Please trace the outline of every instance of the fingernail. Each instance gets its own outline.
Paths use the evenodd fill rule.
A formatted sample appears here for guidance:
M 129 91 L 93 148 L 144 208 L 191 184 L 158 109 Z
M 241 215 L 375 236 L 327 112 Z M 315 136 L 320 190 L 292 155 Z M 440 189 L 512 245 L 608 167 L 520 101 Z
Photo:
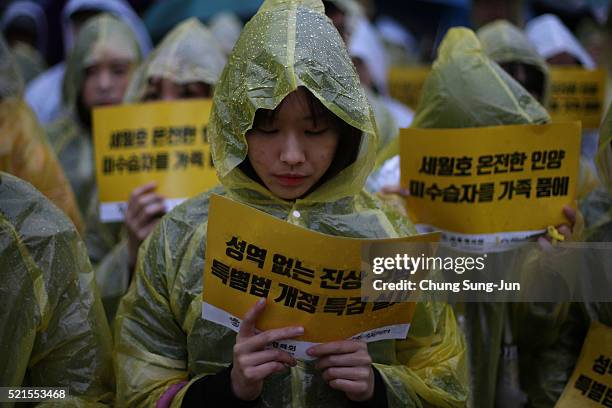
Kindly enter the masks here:
M 264 298 L 260 298 L 257 303 L 259 307 L 260 306 L 262 305 L 265 304 L 266 300 L 265 298 Z
M 295 331 L 295 332 L 299 334 L 303 334 L 304 332 L 304 328 L 302 327 L 297 327 Z

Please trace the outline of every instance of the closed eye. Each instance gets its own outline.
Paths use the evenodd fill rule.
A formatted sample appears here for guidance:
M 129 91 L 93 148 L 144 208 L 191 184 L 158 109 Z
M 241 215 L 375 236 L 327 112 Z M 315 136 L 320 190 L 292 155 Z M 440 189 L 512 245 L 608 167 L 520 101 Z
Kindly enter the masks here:
M 305 134 L 308 135 L 315 136 L 320 135 L 328 131 L 328 128 L 321 128 L 323 129 L 307 130 L 306 129 Z

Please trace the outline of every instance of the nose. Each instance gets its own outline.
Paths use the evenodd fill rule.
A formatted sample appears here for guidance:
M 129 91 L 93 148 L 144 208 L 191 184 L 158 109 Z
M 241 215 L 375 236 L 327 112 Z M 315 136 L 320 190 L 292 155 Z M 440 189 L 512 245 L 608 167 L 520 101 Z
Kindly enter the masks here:
M 100 90 L 109 90 L 112 85 L 112 80 L 110 72 L 104 69 L 100 71 L 98 78 L 98 86 Z
M 305 162 L 306 156 L 303 144 L 300 138 L 295 132 L 290 132 L 284 135 L 281 150 L 280 156 L 280 160 L 284 163 L 290 166 L 296 166 L 301 164 Z

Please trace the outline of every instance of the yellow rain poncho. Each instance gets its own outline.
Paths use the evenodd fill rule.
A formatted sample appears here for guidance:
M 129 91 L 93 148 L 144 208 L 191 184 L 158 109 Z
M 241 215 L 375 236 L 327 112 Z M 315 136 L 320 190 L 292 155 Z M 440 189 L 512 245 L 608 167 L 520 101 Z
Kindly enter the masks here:
M 5 387 L 67 387 L 71 397 L 60 402 L 62 406 L 95 406 L 112 402 L 114 389 L 111 355 L 111 337 L 94 281 L 93 272 L 87 258 L 84 245 L 74 227 L 64 215 L 29 184 L 0 171 L 0 297 L 2 304 L 0 308 L 0 384 Z
M 134 76 L 131 82 L 125 97 L 126 102 L 141 102 L 145 95 L 149 79 L 155 77 L 167 79 L 178 84 L 184 84 L 196 82 L 202 82 L 206 84 L 213 85 L 217 82 L 225 64 L 226 58 L 216 39 L 210 31 L 195 18 L 190 18 L 173 29 L 143 63 Z
M 223 185 L 211 191 L 249 205 L 291 223 L 332 235 L 375 238 L 412 234 L 413 226 L 363 191 L 364 182 L 373 165 L 377 140 L 373 114 L 338 32 L 324 14 L 321 1 L 268 0 L 245 27 L 216 89 L 209 129 L 215 166 Z M 202 377 L 219 372 L 231 364 L 235 333 L 202 318 L 202 273 L 205 254 L 208 207 L 211 192 L 206 192 L 188 201 L 167 214 L 141 248 L 135 281 L 121 303 L 115 324 L 115 350 L 119 405 L 151 406 L 173 385 L 185 380 L 190 382 L 174 398 L 171 406 L 179 407 L 189 386 Z M 305 87 L 339 118 L 361 131 L 358 155 L 353 163 L 304 198 L 291 202 L 276 198 L 264 187 L 246 176 L 237 166 L 247 158 L 246 132 L 251 128 L 257 109 L 274 109 L 285 97 L 300 86 Z M 458 330 L 452 309 L 444 304 L 421 303 L 417 307 L 408 338 L 402 341 L 382 341 L 368 345 L 370 353 L 384 381 L 389 407 L 422 407 L 421 399 L 434 406 L 448 407 L 463 406 L 467 396 L 463 340 Z M 266 381 L 261 397 L 263 406 L 288 407 L 340 407 L 349 405 L 346 396 L 330 389 L 311 363 L 303 363 Z
M 76 199 L 57 159 L 35 117 L 23 98 L 23 83 L 8 47 L 0 36 L 0 171 L 8 172 L 31 183 L 69 216 L 79 231 L 83 229 L 83 222 L 76 204 Z
M 501 68 L 486 56 L 477 37 L 468 29 L 459 28 L 450 30 L 440 46 L 438 58 L 433 65 L 432 71 L 425 83 L 422 96 L 413 124 L 417 128 L 455 128 L 518 124 L 541 124 L 550 120 L 546 110 L 523 88 Z M 525 388 L 529 384 L 528 397 L 533 398 L 535 393 L 547 391 L 547 376 L 557 375 L 557 367 L 549 360 L 538 360 L 538 354 L 557 338 L 553 335 L 547 344 L 542 333 L 548 336 L 554 333 L 555 325 L 564 319 L 568 308 L 564 305 L 534 310 L 531 304 L 520 304 L 512 309 L 501 303 L 467 303 L 465 307 L 466 333 L 470 351 L 473 407 L 493 407 L 496 401 L 498 373 L 506 370 L 500 361 L 507 315 L 511 315 L 517 324 L 512 329 L 515 335 L 513 341 L 519 345 L 520 373 L 520 384 Z M 538 322 L 540 326 L 524 326 L 527 319 Z M 539 364 L 541 377 L 532 375 Z M 532 266 L 526 260 L 525 269 Z M 493 263 L 493 257 L 489 253 L 489 261 Z
M 540 56 L 523 31 L 509 22 L 504 20 L 498 20 L 484 26 L 478 30 L 477 35 L 481 43 L 483 52 L 492 60 L 499 64 L 515 62 L 521 63 L 535 68 L 542 74 L 544 81 L 543 87 L 544 93 L 541 102 L 546 107 L 550 94 L 550 74 L 545 60 Z
M 81 213 L 85 214 L 90 203 L 92 195 L 95 190 L 95 168 L 92 142 L 90 133 L 91 113 L 82 106 L 80 94 L 85 80 L 85 69 L 96 62 L 104 51 L 109 50 L 136 65 L 140 58 L 140 51 L 131 29 L 121 21 L 107 14 L 103 14 L 87 21 L 80 31 L 72 51 L 68 58 L 66 72 L 64 76 L 62 92 L 64 111 L 61 117 L 48 128 L 48 134 L 49 140 L 55 151 L 75 193 Z
M 539 54 L 526 35 L 519 28 L 504 20 L 499 20 L 486 25 L 477 31 L 478 36 L 485 54 L 491 59 L 499 64 L 514 62 L 522 63 L 533 67 L 539 71 L 542 75 L 544 83 L 542 87 L 543 93 L 541 103 L 547 108 L 550 97 L 550 75 L 546 62 Z M 597 186 L 597 179 L 592 170 L 586 158 L 581 155 L 580 164 L 579 184 L 578 198 L 582 199 Z
M 196 82 L 202 82 L 212 85 L 216 84 L 225 64 L 226 59 L 208 30 L 196 19 L 192 18 L 180 24 L 169 33 L 132 77 L 125 99 L 130 102 L 140 102 L 145 93 L 148 80 L 154 76 L 166 78 L 181 84 Z M 94 264 L 98 283 L 107 315 L 112 321 L 120 300 L 127 290 L 130 282 L 130 272 L 128 262 L 127 238 L 122 223 L 102 224 L 99 219 L 99 203 L 95 193 L 90 203 L 86 219 L 86 241 L 91 262 Z

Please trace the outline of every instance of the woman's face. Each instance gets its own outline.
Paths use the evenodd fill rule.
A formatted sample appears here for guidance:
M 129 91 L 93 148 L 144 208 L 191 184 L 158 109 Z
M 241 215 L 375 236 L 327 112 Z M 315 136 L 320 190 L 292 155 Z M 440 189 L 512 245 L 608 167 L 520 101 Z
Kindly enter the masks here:
M 247 132 L 246 137 L 248 145 L 248 158 L 253 168 L 264 184 L 275 196 L 287 200 L 295 200 L 307 193 L 321 178 L 326 172 L 334 159 L 340 136 L 336 125 L 329 115 L 319 115 L 316 119 L 309 104 L 310 93 L 300 88 L 287 96 L 278 107 L 270 120 L 257 120 L 252 129 Z
M 122 100 L 130 80 L 133 66 L 132 61 L 110 50 L 104 50 L 94 62 L 85 68 L 85 76 L 82 89 L 82 101 L 86 108 L 90 109 L 96 106 L 121 104 Z
M 208 98 L 212 96 L 212 90 L 210 85 L 200 82 L 195 82 L 184 84 L 179 84 L 165 78 L 155 77 L 151 77 L 148 82 L 146 91 L 143 100 L 146 101 L 156 101 L 160 100 L 164 101 L 195 98 Z

